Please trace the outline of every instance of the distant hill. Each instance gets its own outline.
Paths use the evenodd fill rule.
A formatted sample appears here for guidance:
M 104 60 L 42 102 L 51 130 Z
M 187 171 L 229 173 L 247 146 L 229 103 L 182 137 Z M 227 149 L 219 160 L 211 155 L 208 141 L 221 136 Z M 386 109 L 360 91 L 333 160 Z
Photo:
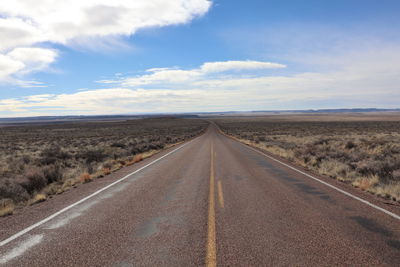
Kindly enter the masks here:
M 400 109 L 390 109 L 368 108 L 353 108 L 349 109 L 320 109 L 298 110 L 266 110 L 244 111 L 237 111 L 215 112 L 209 112 L 195 113 L 201 116 L 222 116 L 243 115 L 248 116 L 257 115 L 261 115 L 284 114 L 315 114 L 338 113 L 361 113 L 384 112 L 400 112 Z
M 284 113 L 288 112 L 293 113 L 345 113 L 374 112 L 400 112 L 400 109 L 388 109 L 368 108 L 353 108 L 349 109 L 320 109 L 300 110 L 293 110 L 273 111 L 252 111 L 253 113 L 262 112 L 273 112 Z
M 351 109 L 321 109 L 299 110 L 268 110 L 246 111 L 234 111 L 212 112 L 175 113 L 142 114 L 138 115 L 114 115 L 74 116 L 48 116 L 26 117 L 4 118 L 0 118 L 0 124 L 10 124 L 33 123 L 59 123 L 75 121 L 103 121 L 126 120 L 163 117 L 190 118 L 194 118 L 208 116 L 222 116 L 238 114 L 246 114 L 246 115 L 267 113 L 265 114 L 283 114 L 304 113 L 308 114 L 329 113 L 357 113 L 380 112 L 400 112 L 400 109 L 390 109 L 368 108 L 353 108 Z
M 70 121 L 91 120 L 107 120 L 126 119 L 141 118 L 139 117 L 128 116 L 120 115 L 112 115 L 108 116 L 106 115 L 104 116 L 49 116 L 27 117 L 5 118 L 0 118 L 0 123 L 6 124 L 11 123 L 11 124 L 16 123 L 24 123 L 45 122 L 65 122 Z

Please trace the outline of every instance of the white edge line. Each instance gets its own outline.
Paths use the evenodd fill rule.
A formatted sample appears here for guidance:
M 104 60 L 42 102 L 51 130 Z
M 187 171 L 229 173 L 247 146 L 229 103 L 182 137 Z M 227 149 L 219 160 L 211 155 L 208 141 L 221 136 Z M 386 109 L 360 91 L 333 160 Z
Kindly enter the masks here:
M 260 154 L 281 164 L 305 176 L 323 184 L 343 194 L 361 202 L 386 214 L 398 220 L 400 220 L 400 216 L 396 214 L 378 206 L 368 201 L 354 195 L 341 189 L 321 180 L 300 170 L 285 163 L 266 154 L 261 151 L 239 141 L 233 138 L 229 138 L 248 148 L 255 151 Z M 229 136 L 223 133 L 219 127 L 217 126 L 218 129 L 221 134 L 225 136 Z
M 1 247 L 7 244 L 21 236 L 27 233 L 41 225 L 51 220 L 61 214 L 65 212 L 87 200 L 97 195 L 111 187 L 125 180 L 131 176 L 135 174 L 157 162 L 180 149 L 194 141 L 194 139 L 187 143 L 180 146 L 172 151 L 171 151 L 157 159 L 153 161 L 131 173 L 101 189 L 82 199 L 64 208 L 42 220 L 26 228 L 4 240 L 0 242 L 0 247 Z
M 297 172 L 302 174 L 307 177 L 319 182 L 343 194 L 361 202 L 371 207 L 383 212 L 392 217 L 398 220 L 400 220 L 400 216 L 396 214 L 378 206 L 368 201 L 354 195 L 339 188 L 321 180 L 300 170 L 285 163 L 266 154 L 248 145 L 246 145 L 238 141 L 237 142 L 269 158 Z

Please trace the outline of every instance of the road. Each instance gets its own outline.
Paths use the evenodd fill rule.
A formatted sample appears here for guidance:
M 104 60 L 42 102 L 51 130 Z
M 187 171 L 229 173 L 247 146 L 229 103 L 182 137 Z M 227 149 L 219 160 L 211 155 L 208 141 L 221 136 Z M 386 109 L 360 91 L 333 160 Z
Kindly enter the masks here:
M 153 157 L 121 170 L 106 177 L 84 185 L 24 210 L 13 216 L 0 218 L 0 265 L 15 266 L 330 266 L 334 265 L 359 266 L 400 266 L 400 233 L 399 206 L 324 177 L 311 178 L 244 145 L 221 134 L 212 124 L 205 134 L 183 145 L 169 149 Z M 330 187 L 320 181 L 332 184 L 335 188 Z M 346 191 L 347 195 L 334 188 Z

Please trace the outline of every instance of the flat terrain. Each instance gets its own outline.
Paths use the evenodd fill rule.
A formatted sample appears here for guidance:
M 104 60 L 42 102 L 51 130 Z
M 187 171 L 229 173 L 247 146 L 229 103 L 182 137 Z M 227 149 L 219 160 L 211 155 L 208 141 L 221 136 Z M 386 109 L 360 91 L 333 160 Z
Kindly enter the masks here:
M 386 198 L 400 201 L 400 114 L 395 112 L 387 113 L 315 114 L 282 115 L 251 117 L 237 117 L 214 119 L 225 133 L 253 146 L 257 147 L 289 160 L 316 173 L 337 179 Z
M 398 205 L 329 178 L 308 176 L 267 156 L 256 150 L 225 136 L 212 124 L 206 133 L 190 142 L 175 147 L 105 177 L 86 184 L 11 216 L 0 218 L 0 263 L 10 266 L 217 266 L 400 266 L 400 209 Z M 51 216 L 62 209 L 61 213 Z M 86 197 L 85 201 L 76 202 Z
M 204 132 L 208 124 L 206 121 L 200 120 L 165 117 L 144 119 L 109 121 L 80 121 L 35 123 L 12 125 L 0 128 L 0 216 L 11 212 L 14 205 L 21 206 L 40 200 L 47 196 L 61 193 L 79 184 L 105 175 L 123 166 L 135 163 L 143 158 L 172 145 L 187 140 Z

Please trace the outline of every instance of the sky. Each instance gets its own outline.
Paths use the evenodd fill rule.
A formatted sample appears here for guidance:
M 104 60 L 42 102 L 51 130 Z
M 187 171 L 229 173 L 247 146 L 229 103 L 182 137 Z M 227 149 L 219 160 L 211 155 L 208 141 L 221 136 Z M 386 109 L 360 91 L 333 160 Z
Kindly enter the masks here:
M 213 0 L 84 0 L 3 0 L 0 4 L 0 117 L 162 113 L 229 111 L 347 108 L 400 108 L 400 0 L 303 0 Z

